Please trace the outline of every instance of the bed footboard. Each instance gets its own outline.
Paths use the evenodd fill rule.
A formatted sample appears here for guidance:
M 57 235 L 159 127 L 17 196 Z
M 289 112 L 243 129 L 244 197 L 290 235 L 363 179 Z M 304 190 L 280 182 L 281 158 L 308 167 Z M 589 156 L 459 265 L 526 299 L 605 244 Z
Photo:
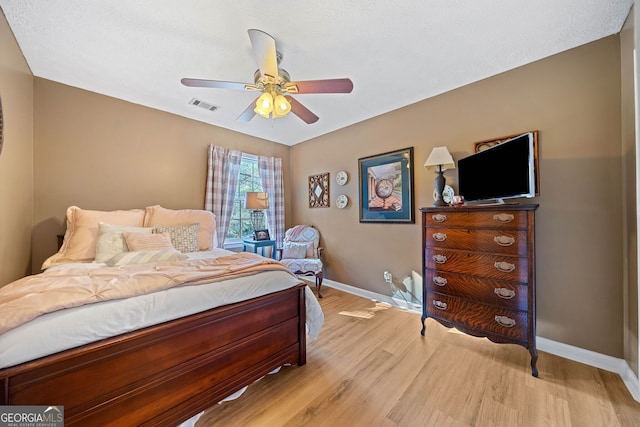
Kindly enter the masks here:
M 64 405 L 66 426 L 81 425 L 177 425 L 284 364 L 306 364 L 305 293 L 304 284 L 299 286 L 247 301 L 221 307 L 49 356 L 0 371 L 0 405 Z

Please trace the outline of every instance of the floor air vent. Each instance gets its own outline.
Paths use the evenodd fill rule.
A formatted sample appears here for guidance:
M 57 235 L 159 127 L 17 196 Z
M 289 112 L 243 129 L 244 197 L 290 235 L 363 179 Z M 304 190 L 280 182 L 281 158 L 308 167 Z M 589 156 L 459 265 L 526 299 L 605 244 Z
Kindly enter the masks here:
M 189 104 L 193 105 L 206 109 L 210 111 L 215 111 L 221 107 L 219 107 L 211 104 L 195 98 L 192 98 L 189 102 Z

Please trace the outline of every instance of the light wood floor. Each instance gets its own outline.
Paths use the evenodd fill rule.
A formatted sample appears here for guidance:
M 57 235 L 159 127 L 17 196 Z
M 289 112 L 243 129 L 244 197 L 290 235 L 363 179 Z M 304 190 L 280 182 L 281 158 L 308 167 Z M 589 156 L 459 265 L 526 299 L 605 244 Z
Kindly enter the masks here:
M 220 404 L 206 411 L 196 425 L 200 427 L 209 426 L 367 426 L 577 426 L 640 426 L 640 404 L 632 398 L 618 375 L 542 352 L 538 359 L 539 378 L 531 377 L 528 350 L 516 345 L 500 345 L 449 330 L 431 319 L 427 321 L 426 338 L 419 335 L 421 316 L 325 287 L 321 301 L 326 320 L 319 339 L 308 342 L 307 365 L 288 367 L 255 383 L 237 400 Z

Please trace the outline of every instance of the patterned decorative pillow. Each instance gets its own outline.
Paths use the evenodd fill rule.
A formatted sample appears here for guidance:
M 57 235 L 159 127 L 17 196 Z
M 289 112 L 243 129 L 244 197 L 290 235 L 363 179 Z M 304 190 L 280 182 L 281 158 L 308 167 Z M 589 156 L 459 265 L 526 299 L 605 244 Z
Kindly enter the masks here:
M 174 249 L 161 249 L 159 250 L 148 250 L 124 252 L 116 255 L 105 262 L 109 266 L 120 266 L 134 264 L 142 264 L 158 262 L 170 262 L 187 260 L 188 256 L 181 253 Z
M 98 238 L 96 244 L 96 251 L 95 262 L 104 262 L 106 261 L 115 255 L 129 250 L 123 234 L 125 232 L 134 232 L 150 234 L 152 233 L 152 228 L 139 227 L 108 224 L 99 221 L 99 229 Z
M 160 249 L 175 249 L 171 241 L 169 233 L 154 233 L 154 234 L 130 232 L 125 232 L 123 234 L 130 251 L 159 250 Z
M 144 222 L 144 227 L 151 227 L 155 225 L 174 226 L 179 226 L 187 224 L 199 223 L 200 225 L 198 232 L 199 250 L 203 251 L 211 249 L 216 239 L 215 232 L 216 226 L 215 215 L 210 211 L 194 209 L 184 209 L 176 210 L 164 208 L 158 205 L 153 206 L 149 206 L 145 208 L 146 212 Z
M 174 248 L 184 253 L 198 252 L 200 248 L 198 238 L 199 223 L 194 223 L 187 225 L 170 226 L 166 225 L 153 225 L 153 233 L 162 233 L 167 232 L 170 236 L 171 242 Z
M 303 259 L 306 257 L 307 249 L 307 243 L 302 243 L 286 242 L 283 246 L 282 259 Z

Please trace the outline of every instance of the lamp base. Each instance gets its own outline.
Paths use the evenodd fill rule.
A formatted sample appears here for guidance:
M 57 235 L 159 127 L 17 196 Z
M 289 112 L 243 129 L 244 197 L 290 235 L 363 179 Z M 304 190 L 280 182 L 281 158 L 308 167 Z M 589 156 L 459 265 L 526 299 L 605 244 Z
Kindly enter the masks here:
M 254 229 L 254 231 L 257 230 L 263 229 L 264 219 L 264 214 L 262 210 L 255 210 L 251 211 L 251 219 Z
M 436 174 L 435 182 L 436 194 L 436 200 L 432 206 L 435 207 L 439 207 L 450 206 L 443 198 L 443 192 L 445 187 L 446 181 L 442 171 L 440 166 Z

